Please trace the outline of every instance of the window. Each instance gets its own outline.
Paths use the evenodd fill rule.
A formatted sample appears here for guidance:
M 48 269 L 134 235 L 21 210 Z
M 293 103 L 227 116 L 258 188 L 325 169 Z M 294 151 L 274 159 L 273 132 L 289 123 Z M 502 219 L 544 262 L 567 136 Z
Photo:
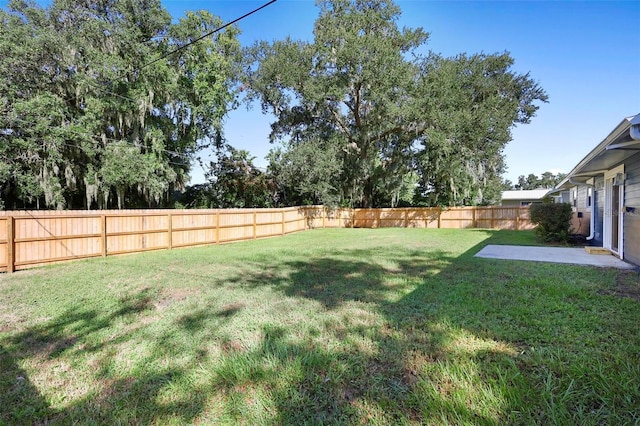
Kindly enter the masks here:
M 589 208 L 592 206 L 592 194 L 593 188 L 591 187 L 587 187 L 587 188 L 586 207 Z

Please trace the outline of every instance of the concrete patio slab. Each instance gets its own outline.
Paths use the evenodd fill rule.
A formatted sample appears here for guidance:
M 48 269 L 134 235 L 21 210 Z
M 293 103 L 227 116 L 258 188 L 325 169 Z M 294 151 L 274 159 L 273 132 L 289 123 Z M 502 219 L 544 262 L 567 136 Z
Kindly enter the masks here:
M 619 259 L 612 255 L 602 255 L 590 254 L 583 248 L 547 247 L 517 246 L 507 245 L 487 245 L 475 255 L 476 257 L 498 259 L 515 260 L 534 261 L 558 263 L 586 265 L 624 269 L 635 269 L 635 266 Z

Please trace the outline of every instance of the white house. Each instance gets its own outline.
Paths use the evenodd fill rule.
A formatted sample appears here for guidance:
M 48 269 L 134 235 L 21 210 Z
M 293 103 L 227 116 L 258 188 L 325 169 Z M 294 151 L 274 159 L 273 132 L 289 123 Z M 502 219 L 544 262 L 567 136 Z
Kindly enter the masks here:
M 536 189 L 534 190 L 511 190 L 502 192 L 501 203 L 502 206 L 517 207 L 523 207 L 535 203 L 541 203 L 543 199 L 547 196 L 550 191 L 549 189 Z

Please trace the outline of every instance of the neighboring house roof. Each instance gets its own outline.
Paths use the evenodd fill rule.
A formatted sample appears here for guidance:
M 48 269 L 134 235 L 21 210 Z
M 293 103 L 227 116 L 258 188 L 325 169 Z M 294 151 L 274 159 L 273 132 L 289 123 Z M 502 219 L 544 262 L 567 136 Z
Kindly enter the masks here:
M 579 183 L 583 183 L 595 176 L 599 175 L 621 163 L 626 159 L 636 154 L 640 149 L 640 140 L 636 140 L 632 138 L 630 130 L 631 126 L 640 124 L 640 113 L 638 115 L 627 117 L 601 142 L 579 162 L 573 170 L 567 175 L 565 179 L 556 186 L 557 189 L 564 189 L 572 187 Z
M 541 200 L 549 193 L 550 189 L 538 189 L 534 190 L 518 190 L 502 191 L 502 200 Z

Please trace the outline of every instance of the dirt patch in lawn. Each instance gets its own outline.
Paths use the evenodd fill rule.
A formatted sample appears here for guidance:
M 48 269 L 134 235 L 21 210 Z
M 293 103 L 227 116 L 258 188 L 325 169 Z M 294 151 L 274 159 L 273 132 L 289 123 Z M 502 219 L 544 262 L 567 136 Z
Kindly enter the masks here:
M 0 313 L 0 333 L 7 332 L 14 330 L 17 326 L 22 320 L 20 317 L 12 313 Z M 2 305 L 0 305 L 0 311 L 4 311 L 9 312 L 9 309 Z
M 625 297 L 633 299 L 640 302 L 640 273 L 633 271 L 622 271 L 617 274 L 614 288 L 599 291 L 601 294 L 614 295 L 620 297 Z
M 200 290 L 192 288 L 170 288 L 168 289 L 164 289 L 161 291 L 157 301 L 155 301 L 154 305 L 157 310 L 161 310 L 175 303 L 183 301 L 190 297 L 194 297 L 200 294 Z

